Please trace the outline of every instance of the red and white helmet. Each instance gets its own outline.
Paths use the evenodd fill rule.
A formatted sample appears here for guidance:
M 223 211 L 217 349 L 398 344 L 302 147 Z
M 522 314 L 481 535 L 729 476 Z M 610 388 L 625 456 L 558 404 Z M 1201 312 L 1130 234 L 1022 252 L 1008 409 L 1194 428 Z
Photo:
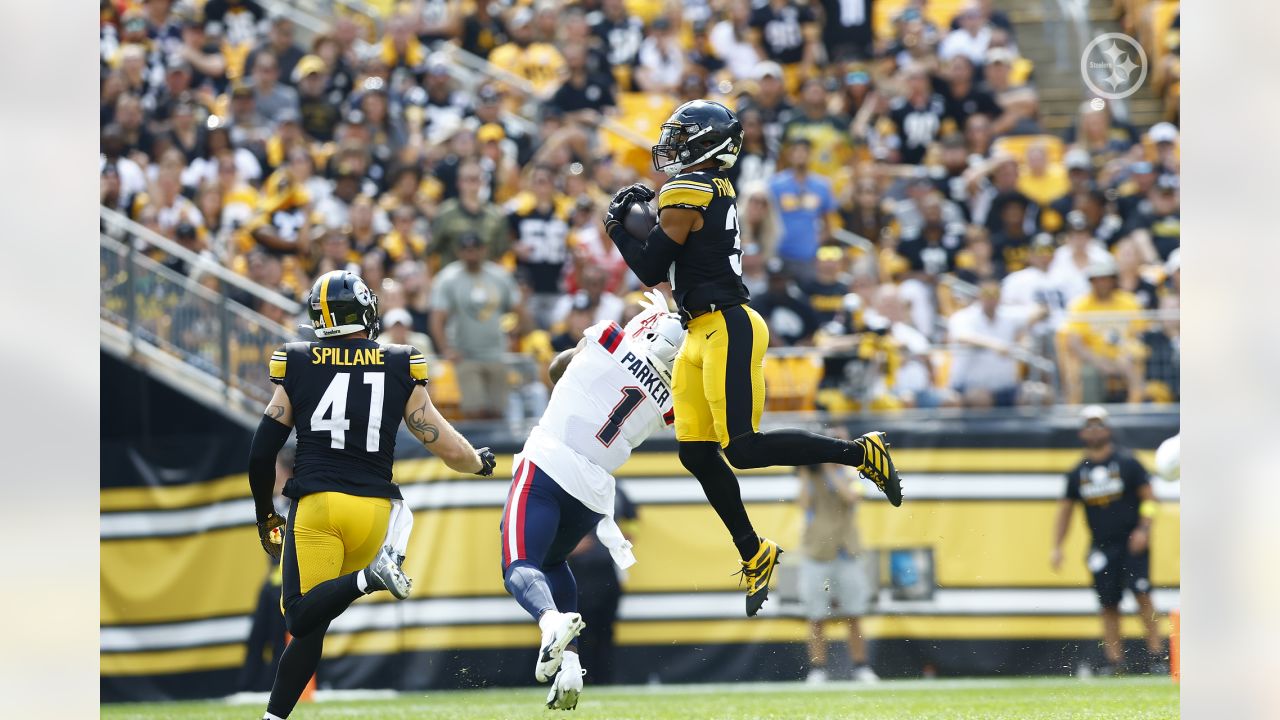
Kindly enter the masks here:
M 643 354 L 651 367 L 670 386 L 672 382 L 672 374 L 674 361 L 685 337 L 685 330 L 679 315 L 669 311 L 667 300 L 658 290 L 650 290 L 640 304 L 644 309 L 623 328 L 636 354 Z

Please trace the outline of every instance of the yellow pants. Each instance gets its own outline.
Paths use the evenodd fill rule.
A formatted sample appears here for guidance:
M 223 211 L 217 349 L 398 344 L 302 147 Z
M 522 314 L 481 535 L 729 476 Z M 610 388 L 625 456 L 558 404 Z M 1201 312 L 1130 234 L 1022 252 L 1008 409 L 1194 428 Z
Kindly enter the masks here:
M 673 400 L 677 441 L 717 441 L 723 448 L 734 438 L 758 430 L 765 399 L 763 360 L 769 341 L 769 331 L 763 319 L 745 304 L 701 315 L 689 321 L 686 338 L 675 360 L 673 374 Z
M 364 497 L 334 492 L 323 492 L 305 496 L 296 502 L 288 524 L 281 566 L 283 583 L 282 598 L 304 594 L 319 583 L 362 569 L 370 563 L 385 540 L 392 502 L 387 498 Z

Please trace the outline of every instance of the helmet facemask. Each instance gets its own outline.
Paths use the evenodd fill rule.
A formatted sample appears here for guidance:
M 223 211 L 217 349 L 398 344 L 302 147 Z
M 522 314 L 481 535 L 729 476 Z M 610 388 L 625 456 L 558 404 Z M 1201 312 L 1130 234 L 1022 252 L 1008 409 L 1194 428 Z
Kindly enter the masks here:
M 651 368 L 671 387 L 672 381 L 674 361 L 684 340 L 685 331 L 679 315 L 669 312 L 651 316 L 645 320 L 641 329 L 632 336 L 632 342 L 637 353 L 643 355 Z
M 692 133 L 697 132 L 698 127 L 669 122 L 661 126 L 659 142 L 651 148 L 653 163 L 655 169 L 666 173 L 670 176 L 674 176 L 684 169 L 686 165 L 684 161 L 688 158 L 689 152 L 686 145 Z

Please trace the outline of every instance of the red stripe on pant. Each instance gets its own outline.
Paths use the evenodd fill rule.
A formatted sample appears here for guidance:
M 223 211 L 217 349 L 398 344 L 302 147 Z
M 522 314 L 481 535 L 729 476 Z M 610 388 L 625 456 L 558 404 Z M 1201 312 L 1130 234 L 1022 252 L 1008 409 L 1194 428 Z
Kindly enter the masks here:
M 527 460 L 523 460 L 516 472 L 508 498 L 507 515 L 504 519 L 503 550 L 504 567 L 517 560 L 524 559 L 526 553 L 524 535 L 526 503 L 536 466 Z

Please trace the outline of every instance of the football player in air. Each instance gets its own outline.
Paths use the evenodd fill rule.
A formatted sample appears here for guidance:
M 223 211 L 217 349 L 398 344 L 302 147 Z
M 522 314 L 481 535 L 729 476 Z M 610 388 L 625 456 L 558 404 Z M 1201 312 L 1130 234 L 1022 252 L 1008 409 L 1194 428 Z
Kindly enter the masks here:
M 770 333 L 763 319 L 748 306 L 749 293 L 742 280 L 742 256 L 735 188 L 722 171 L 735 165 L 742 142 L 743 128 L 733 112 L 719 103 L 695 99 L 680 106 L 662 126 L 659 142 L 651 149 L 655 168 L 671 176 L 658 193 L 658 221 L 645 238 L 633 237 L 623 225 L 633 203 L 648 203 L 655 193 L 639 183 L 619 190 L 605 215 L 605 229 L 639 280 L 650 287 L 669 280 L 688 333 L 675 361 L 673 383 L 676 434 L 682 465 L 698 479 L 708 499 L 727 528 L 742 559 L 742 573 L 747 584 L 746 614 L 753 617 L 767 598 L 770 579 L 781 551 L 776 543 L 757 535 L 745 510 L 737 479 L 730 466 L 746 469 L 778 465 L 844 464 L 855 468 L 877 485 L 895 507 L 902 503 L 901 484 L 883 432 L 869 432 L 849 442 L 792 428 L 759 432 L 759 422 L 764 404 L 763 360 Z
M 436 410 L 426 390 L 427 368 L 424 356 L 414 347 L 375 343 L 379 329 L 378 299 L 358 276 L 338 269 L 317 278 L 305 301 L 318 342 L 290 342 L 274 352 L 269 364 L 270 380 L 277 385 L 251 442 L 249 475 L 261 544 L 270 556 L 282 559 L 282 609 L 292 638 L 281 657 L 264 720 L 288 717 L 320 661 L 325 632 L 332 621 L 360 596 L 385 589 L 401 600 L 409 595 L 411 582 L 401 569 L 403 558 L 392 545 L 388 530 L 394 502 L 403 499 L 391 473 L 397 432 L 402 416 L 412 434 L 453 470 L 491 476 L 496 462 L 488 448 L 474 449 Z M 298 437 L 294 473 L 282 492 L 292 502 L 288 521 L 276 513 L 272 503 L 275 458 L 295 425 Z
M 552 682 L 546 705 L 553 709 L 575 709 L 583 687 L 582 670 L 574 641 L 585 625 L 577 609 L 577 585 L 566 559 L 582 538 L 593 529 L 621 568 L 635 563 L 629 545 L 613 520 L 615 481 L 611 473 L 627 461 L 633 449 L 655 432 L 673 423 L 671 370 L 685 333 L 679 316 L 670 312 L 665 298 L 656 290 L 650 292 L 644 310 L 623 328 L 612 322 L 601 322 L 587 329 L 578 344 L 555 357 L 548 372 L 554 384 L 549 404 L 515 460 L 514 475 L 501 522 L 502 565 L 505 588 L 541 627 L 541 644 L 535 668 L 535 680 Z

